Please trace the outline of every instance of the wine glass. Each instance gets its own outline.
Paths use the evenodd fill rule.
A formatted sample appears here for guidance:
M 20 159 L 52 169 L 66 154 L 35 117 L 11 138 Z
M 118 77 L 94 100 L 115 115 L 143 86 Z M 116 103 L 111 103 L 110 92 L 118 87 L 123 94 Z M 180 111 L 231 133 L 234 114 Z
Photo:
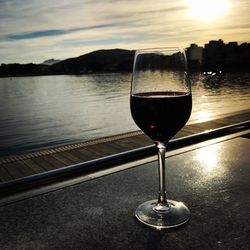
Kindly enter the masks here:
M 147 225 L 156 229 L 173 228 L 180 226 L 189 221 L 190 217 L 190 210 L 181 202 L 167 199 L 165 184 L 165 158 L 166 146 L 168 142 L 186 123 L 190 117 L 192 106 L 191 87 L 187 71 L 187 65 L 185 53 L 184 49 L 174 48 L 160 48 L 156 49 L 146 49 L 135 51 L 131 89 L 130 102 L 130 107 L 132 116 L 135 122 L 142 131 L 154 141 L 158 149 L 159 194 L 158 199 L 147 201 L 140 205 L 135 211 L 135 215 L 138 220 Z

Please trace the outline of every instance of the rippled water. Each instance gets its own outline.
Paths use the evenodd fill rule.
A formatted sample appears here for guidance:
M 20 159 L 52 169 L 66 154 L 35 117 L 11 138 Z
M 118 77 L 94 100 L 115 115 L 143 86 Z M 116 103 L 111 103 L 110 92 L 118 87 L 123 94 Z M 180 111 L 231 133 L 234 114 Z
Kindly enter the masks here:
M 130 74 L 102 74 L 98 75 L 64 76 L 21 77 L 9 78 L 0 78 L 0 156 L 60 144 L 83 141 L 100 137 L 122 133 L 138 129 L 131 118 L 129 108 Z M 250 108 L 250 74 L 229 74 L 218 77 L 217 76 L 210 78 L 201 74 L 193 74 L 191 77 L 193 85 L 192 89 L 193 93 L 193 111 L 189 123 L 211 119 L 218 115 L 237 111 Z
M 235 73 L 233 74 L 227 74 L 211 77 L 205 76 L 202 74 L 193 74 L 191 77 L 192 81 L 193 105 L 193 109 L 192 116 L 189 122 L 200 122 L 200 121 L 212 119 L 217 116 L 228 113 L 235 112 L 243 110 L 250 109 L 250 73 Z

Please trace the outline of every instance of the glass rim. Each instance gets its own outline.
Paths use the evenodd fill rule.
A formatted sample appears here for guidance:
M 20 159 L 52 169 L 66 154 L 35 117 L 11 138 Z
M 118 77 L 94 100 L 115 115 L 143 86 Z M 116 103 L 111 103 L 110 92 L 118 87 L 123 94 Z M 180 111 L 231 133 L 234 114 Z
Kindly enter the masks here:
M 185 50 L 185 48 L 184 47 L 180 47 L 176 46 L 177 47 L 172 46 L 174 47 L 160 47 L 144 48 L 136 49 L 135 52 L 137 54 L 141 53 L 145 53 L 165 51 L 180 51 L 184 52 Z

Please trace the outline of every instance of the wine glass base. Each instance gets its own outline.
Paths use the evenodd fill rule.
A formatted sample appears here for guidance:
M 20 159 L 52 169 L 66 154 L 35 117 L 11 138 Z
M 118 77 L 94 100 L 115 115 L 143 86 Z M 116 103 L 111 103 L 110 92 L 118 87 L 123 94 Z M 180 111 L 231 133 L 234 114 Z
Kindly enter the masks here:
M 165 206 L 161 204 L 158 204 L 158 200 L 151 200 L 141 204 L 135 211 L 135 215 L 138 220 L 146 225 L 159 230 L 164 229 L 175 228 L 181 226 L 186 223 L 190 220 L 190 212 L 188 208 L 181 202 L 171 200 L 167 200 L 169 206 Z

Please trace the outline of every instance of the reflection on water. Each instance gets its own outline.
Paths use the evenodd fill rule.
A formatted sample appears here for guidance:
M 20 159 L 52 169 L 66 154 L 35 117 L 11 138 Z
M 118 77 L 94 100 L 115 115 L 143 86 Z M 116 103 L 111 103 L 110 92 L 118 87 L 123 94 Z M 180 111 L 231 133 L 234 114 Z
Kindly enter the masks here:
M 203 122 L 209 120 L 213 117 L 213 112 L 208 110 L 207 111 L 205 107 L 203 108 L 205 109 L 201 109 L 201 110 L 197 112 L 196 116 L 196 120 L 199 122 Z M 203 104 L 202 102 L 202 105 L 203 106 L 206 106 L 204 105 Z
M 87 140 L 99 137 L 137 129 L 134 123 L 130 122 L 129 111 L 129 95 L 130 75 L 126 75 L 106 74 L 107 75 L 67 76 L 20 77 L 14 78 L 0 78 L 0 103 L 0 155 L 16 151 L 33 149 L 33 148 Z
M 100 137 L 122 133 L 138 129 L 131 118 L 129 104 L 129 98 L 131 74 L 101 74 L 99 75 L 64 76 L 21 77 L 11 78 L 0 78 L 0 156 L 3 155 L 52 145 L 82 141 Z M 250 74 L 231 74 L 223 75 L 219 80 L 208 78 L 202 74 L 192 74 L 191 79 L 193 84 L 192 88 L 193 96 L 193 110 L 189 123 L 207 120 L 222 114 L 250 108 Z
M 250 105 L 250 73 L 221 74 L 221 75 L 208 76 L 198 73 L 191 76 L 192 83 L 193 103 L 193 111 L 192 116 L 190 122 L 198 122 L 213 119 L 213 117 L 223 114 L 234 112 L 241 110 L 249 109 Z

